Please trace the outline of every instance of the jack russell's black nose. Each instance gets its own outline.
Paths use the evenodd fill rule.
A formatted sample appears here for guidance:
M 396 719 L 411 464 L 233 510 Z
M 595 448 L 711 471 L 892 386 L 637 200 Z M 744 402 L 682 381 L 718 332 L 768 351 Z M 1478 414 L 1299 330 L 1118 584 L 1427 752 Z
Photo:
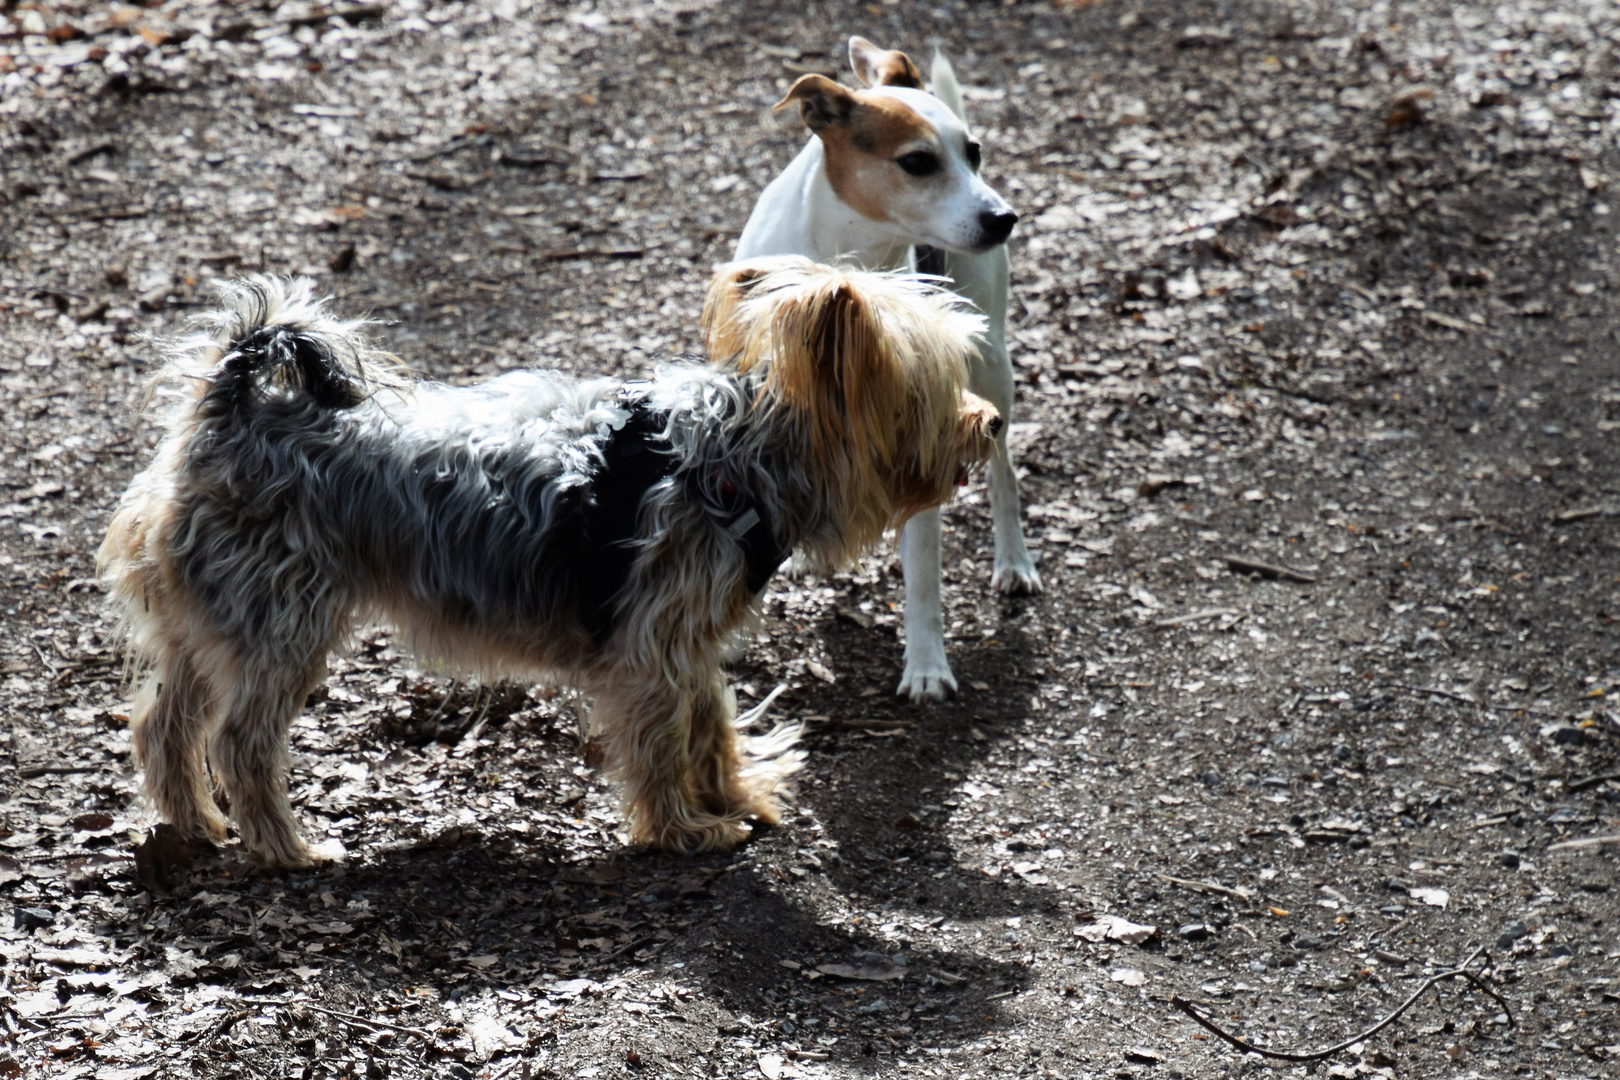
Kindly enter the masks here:
M 1018 220 L 1018 215 L 1010 211 L 995 212 L 982 211 L 978 219 L 986 245 L 992 246 L 1002 243 L 1008 238 Z

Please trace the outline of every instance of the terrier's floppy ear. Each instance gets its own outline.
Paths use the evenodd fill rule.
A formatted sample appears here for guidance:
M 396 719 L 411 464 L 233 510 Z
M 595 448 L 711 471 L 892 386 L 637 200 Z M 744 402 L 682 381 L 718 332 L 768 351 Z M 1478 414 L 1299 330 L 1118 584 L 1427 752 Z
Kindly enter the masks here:
M 778 112 L 795 103 L 799 105 L 802 119 L 812 132 L 819 133 L 829 127 L 848 123 L 857 105 L 853 92 L 823 75 L 809 74 L 801 77 L 790 89 L 784 98 L 772 108 Z
M 923 89 L 921 73 L 911 59 L 903 52 L 882 50 L 860 36 L 851 36 L 849 43 L 849 55 L 851 66 L 857 78 L 867 86 L 894 86 L 918 89 Z
M 856 282 L 843 273 L 823 271 L 779 306 L 774 324 L 777 345 L 770 378 L 780 398 L 800 408 L 812 431 L 812 452 L 823 468 L 847 450 L 864 462 L 887 462 L 895 456 L 895 415 L 906 400 L 905 380 L 877 312 Z
M 762 267 L 745 263 L 734 263 L 720 268 L 712 279 L 701 316 L 701 326 L 704 334 L 707 356 L 715 362 L 736 359 L 748 346 L 748 329 L 737 318 L 737 308 L 767 273 Z

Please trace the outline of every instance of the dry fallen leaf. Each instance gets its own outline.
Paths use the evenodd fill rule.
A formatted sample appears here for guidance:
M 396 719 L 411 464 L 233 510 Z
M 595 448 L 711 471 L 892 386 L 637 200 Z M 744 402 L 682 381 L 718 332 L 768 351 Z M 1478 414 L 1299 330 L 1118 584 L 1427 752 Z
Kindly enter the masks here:
M 1100 942 L 1110 940 L 1138 946 L 1158 934 L 1157 928 L 1151 925 L 1139 924 L 1115 916 L 1105 915 L 1096 918 L 1093 922 L 1078 927 L 1075 932 L 1079 936 L 1091 942 Z

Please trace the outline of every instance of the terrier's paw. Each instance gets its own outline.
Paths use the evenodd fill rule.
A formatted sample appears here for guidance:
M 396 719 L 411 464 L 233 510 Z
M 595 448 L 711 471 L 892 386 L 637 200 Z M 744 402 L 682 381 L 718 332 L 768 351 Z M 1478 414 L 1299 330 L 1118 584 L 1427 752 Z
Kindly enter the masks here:
M 636 841 L 658 847 L 671 854 L 686 855 L 730 850 L 749 838 L 753 832 L 748 823 L 740 817 L 722 817 L 708 816 L 703 820 L 632 829 L 632 838 Z
M 998 562 L 992 575 L 992 587 L 1003 594 L 1011 596 L 1040 594 L 1043 590 L 1042 579 L 1032 559 L 1019 562 Z
M 272 840 L 257 840 L 244 835 L 243 844 L 249 863 L 262 870 L 270 871 L 303 869 L 330 861 L 334 858 L 325 845 L 318 849 L 312 848 L 298 837 L 282 835 Z
M 922 703 L 926 701 L 943 701 L 957 692 L 957 683 L 948 663 L 941 661 L 934 664 L 918 662 L 908 662 L 896 691 L 897 696 L 907 697 L 914 703 Z

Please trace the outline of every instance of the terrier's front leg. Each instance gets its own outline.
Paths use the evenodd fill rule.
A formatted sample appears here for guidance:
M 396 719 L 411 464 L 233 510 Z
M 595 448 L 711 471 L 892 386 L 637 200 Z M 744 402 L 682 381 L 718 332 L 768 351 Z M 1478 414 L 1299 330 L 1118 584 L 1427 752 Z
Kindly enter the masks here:
M 681 853 L 728 849 L 749 836 L 748 818 L 774 822 L 779 818 L 778 790 L 781 779 L 796 768 L 802 755 L 790 750 L 792 735 L 750 739 L 741 747 L 734 727 L 735 701 L 718 668 L 706 667 L 699 671 L 684 669 L 674 683 L 662 672 L 646 679 L 620 675 L 598 694 L 595 723 L 604 740 L 609 772 L 624 784 L 625 814 L 633 840 Z

